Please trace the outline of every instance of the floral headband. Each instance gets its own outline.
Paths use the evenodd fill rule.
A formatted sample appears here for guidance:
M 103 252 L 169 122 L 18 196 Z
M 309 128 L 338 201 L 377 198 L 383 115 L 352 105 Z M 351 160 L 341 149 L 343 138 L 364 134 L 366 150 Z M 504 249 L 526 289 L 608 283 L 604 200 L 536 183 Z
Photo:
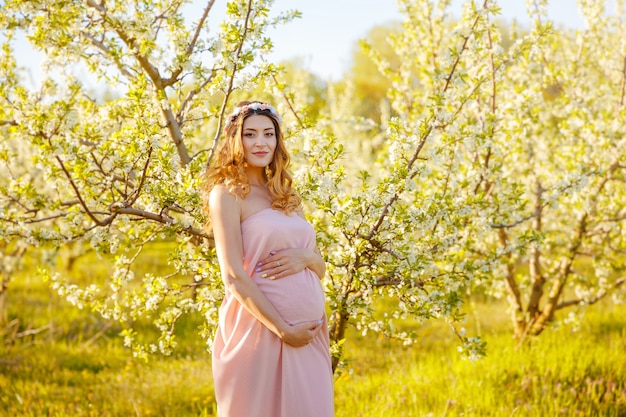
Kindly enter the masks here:
M 237 118 L 240 114 L 244 114 L 251 111 L 269 110 L 272 116 L 277 120 L 279 124 L 282 124 L 282 119 L 280 115 L 275 108 L 271 105 L 267 103 L 259 102 L 256 101 L 251 103 L 240 106 L 235 108 L 231 114 L 227 117 L 224 129 L 225 133 L 229 127 Z

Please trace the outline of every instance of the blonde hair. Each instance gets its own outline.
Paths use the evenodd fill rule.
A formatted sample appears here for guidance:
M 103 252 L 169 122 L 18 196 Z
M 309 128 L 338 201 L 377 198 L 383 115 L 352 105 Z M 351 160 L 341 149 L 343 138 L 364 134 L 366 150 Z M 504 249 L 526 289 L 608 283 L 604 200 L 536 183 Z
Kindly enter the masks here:
M 228 117 L 224 131 L 225 138 L 217 154 L 215 162 L 207 167 L 205 175 L 203 188 L 204 196 L 204 211 L 208 216 L 209 210 L 209 194 L 216 185 L 223 184 L 230 193 L 244 199 L 250 193 L 250 186 L 244 169 L 245 157 L 242 140 L 243 122 L 250 116 L 255 114 L 267 116 L 274 125 L 276 137 L 276 146 L 272 160 L 263 173 L 272 201 L 272 208 L 284 211 L 288 214 L 301 206 L 301 199 L 292 187 L 292 177 L 287 170 L 290 163 L 290 158 L 284 143 L 280 122 L 280 116 L 273 106 L 266 103 L 255 101 L 244 101 L 239 103 Z M 206 220 L 208 226 L 210 220 Z

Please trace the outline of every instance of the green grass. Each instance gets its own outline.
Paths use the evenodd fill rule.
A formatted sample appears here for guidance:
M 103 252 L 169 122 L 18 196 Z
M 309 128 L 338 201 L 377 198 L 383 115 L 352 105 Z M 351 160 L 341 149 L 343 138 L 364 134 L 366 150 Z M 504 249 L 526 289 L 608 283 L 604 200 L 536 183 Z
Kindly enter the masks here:
M 23 416 L 156 416 L 214 415 L 214 399 L 212 395 L 210 380 L 210 368 L 206 358 L 196 357 L 156 360 L 148 364 L 138 363 L 128 359 L 128 353 L 111 344 L 97 348 L 82 348 L 59 343 L 52 346 L 34 345 L 13 355 L 8 360 L 4 351 L 0 381 L 0 415 Z
M 626 313 L 625 308 L 606 305 L 587 315 L 577 333 L 567 326 L 548 330 L 528 346 L 516 349 L 506 329 L 495 329 L 482 335 L 488 343 L 488 356 L 478 361 L 462 360 L 456 351 L 456 341 L 441 328 L 431 333 L 419 346 L 401 347 L 381 339 L 367 340 L 352 339 L 348 347 L 354 371 L 341 375 L 336 384 L 338 411 L 337 416 L 562 416 L 626 416 Z M 368 349 L 356 348 L 365 345 Z
M 505 308 L 501 303 L 485 300 L 473 304 L 466 325 L 470 334 L 480 333 L 487 342 L 488 357 L 475 362 L 463 360 L 457 352 L 457 341 L 444 324 L 434 321 L 419 326 L 420 342 L 409 347 L 371 334 L 365 337 L 349 331 L 345 349 L 347 367 L 336 379 L 336 417 L 415 416 L 626 416 L 626 307 L 605 303 L 589 310 L 576 332 L 569 325 L 553 326 L 525 347 L 515 348 Z M 180 350 L 171 357 L 155 356 L 147 363 L 132 358 L 118 334 L 121 329 L 85 311 L 77 310 L 59 298 L 26 270 L 13 281 L 9 294 L 9 320 L 19 324 L 19 331 L 49 326 L 39 333 L 12 341 L 7 336 L 0 346 L 0 416 L 215 416 L 215 409 L 209 355 L 204 344 L 194 333 L 197 318 L 192 318 L 181 335 Z M 98 271 L 77 265 L 79 272 L 98 275 Z

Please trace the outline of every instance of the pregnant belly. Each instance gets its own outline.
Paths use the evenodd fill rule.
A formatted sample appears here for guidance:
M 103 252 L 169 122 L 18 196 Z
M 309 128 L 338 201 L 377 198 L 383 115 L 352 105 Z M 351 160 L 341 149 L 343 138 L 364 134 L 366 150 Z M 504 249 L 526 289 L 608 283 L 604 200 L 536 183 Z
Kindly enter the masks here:
M 275 280 L 263 279 L 255 276 L 255 280 L 262 291 L 287 323 L 294 324 L 305 321 L 314 321 L 322 318 L 325 308 L 325 300 L 323 290 L 318 277 L 308 269 L 306 269 L 297 274 Z

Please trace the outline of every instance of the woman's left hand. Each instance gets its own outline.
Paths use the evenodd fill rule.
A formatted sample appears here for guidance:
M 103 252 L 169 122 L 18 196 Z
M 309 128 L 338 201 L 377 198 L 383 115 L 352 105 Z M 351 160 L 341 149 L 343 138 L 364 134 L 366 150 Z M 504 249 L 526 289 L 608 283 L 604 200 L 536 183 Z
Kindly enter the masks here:
M 281 278 L 298 273 L 306 268 L 310 261 L 311 257 L 314 253 L 311 249 L 303 248 L 291 248 L 278 251 L 272 251 L 268 257 L 258 262 L 256 272 L 261 273 L 261 277 L 273 280 Z

